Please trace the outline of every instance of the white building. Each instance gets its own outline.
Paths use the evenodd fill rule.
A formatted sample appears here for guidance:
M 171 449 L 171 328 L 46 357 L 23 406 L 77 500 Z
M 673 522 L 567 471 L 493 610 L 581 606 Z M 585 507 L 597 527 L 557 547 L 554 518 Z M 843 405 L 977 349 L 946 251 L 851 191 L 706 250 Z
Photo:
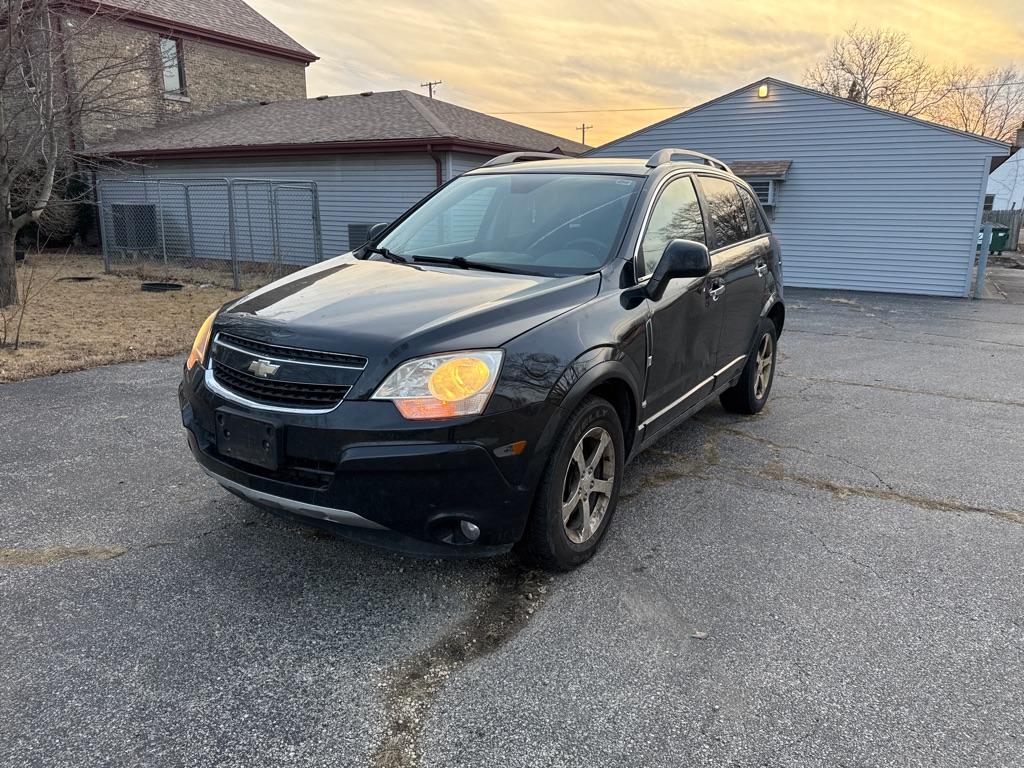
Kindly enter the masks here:
M 1024 152 L 1018 151 L 999 165 L 990 175 L 987 190 L 988 198 L 986 202 L 986 207 L 994 210 L 1001 210 L 1020 209 L 1024 208 Z M 1024 145 L 1024 125 L 1017 132 L 1015 145 L 1018 149 Z
M 773 218 L 773 229 L 781 242 L 786 283 L 793 286 L 956 296 L 969 295 L 978 232 L 992 158 L 1008 154 L 1008 144 L 834 97 L 768 77 L 591 151 L 592 156 L 648 157 L 661 148 L 676 147 L 706 152 L 727 162 L 754 187 Z

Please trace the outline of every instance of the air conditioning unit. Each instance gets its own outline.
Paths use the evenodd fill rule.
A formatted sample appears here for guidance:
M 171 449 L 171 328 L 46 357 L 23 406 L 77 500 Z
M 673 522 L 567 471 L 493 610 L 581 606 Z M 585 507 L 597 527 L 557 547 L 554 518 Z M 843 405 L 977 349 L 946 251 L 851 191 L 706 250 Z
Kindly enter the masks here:
M 369 239 L 369 231 L 372 225 L 361 223 L 350 223 L 348 226 L 348 233 L 349 249 L 353 250 L 365 244 Z

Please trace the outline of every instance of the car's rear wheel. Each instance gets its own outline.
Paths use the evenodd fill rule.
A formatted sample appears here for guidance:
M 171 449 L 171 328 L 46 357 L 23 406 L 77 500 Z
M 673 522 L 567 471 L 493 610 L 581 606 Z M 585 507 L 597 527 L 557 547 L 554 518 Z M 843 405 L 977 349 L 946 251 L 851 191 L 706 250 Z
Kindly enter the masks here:
M 519 546 L 520 554 L 530 563 L 549 570 L 569 570 L 583 563 L 593 555 L 607 530 L 616 507 L 625 455 L 622 427 L 615 409 L 606 401 L 597 397 L 588 397 L 572 415 L 555 444 L 538 488 L 530 518 Z
M 732 412 L 751 415 L 761 411 L 768 399 L 774 378 L 777 353 L 777 333 L 775 325 L 771 320 L 762 318 L 759 325 L 753 349 L 736 384 L 721 394 L 720 401 L 725 409 Z

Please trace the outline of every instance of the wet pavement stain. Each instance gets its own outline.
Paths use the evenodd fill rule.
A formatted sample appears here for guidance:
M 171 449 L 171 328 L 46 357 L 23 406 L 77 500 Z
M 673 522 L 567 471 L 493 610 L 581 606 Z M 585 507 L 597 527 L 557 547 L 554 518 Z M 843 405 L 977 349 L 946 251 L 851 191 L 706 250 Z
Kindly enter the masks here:
M 399 663 L 390 673 L 386 682 L 386 730 L 369 761 L 371 768 L 414 768 L 420 764 L 422 749 L 420 745 L 424 721 L 435 698 L 448 678 L 469 664 L 501 648 L 520 632 L 543 603 L 552 579 L 550 575 L 524 569 L 513 561 L 501 567 L 488 585 L 483 598 L 470 615 L 456 624 L 432 645 Z

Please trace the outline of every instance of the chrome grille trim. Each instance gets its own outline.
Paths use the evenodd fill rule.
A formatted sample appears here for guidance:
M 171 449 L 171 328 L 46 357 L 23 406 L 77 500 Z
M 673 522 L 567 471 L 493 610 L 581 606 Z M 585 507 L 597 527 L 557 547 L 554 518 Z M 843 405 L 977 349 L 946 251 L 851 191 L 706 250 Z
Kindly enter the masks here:
M 211 362 L 215 377 L 226 387 L 251 399 L 270 405 L 280 405 L 300 408 L 333 406 L 343 400 L 351 385 L 307 384 L 284 380 L 263 379 L 232 367 L 214 358 Z
M 334 410 L 344 399 L 368 363 L 367 359 L 361 356 L 288 347 L 256 341 L 227 333 L 217 333 L 213 340 L 204 378 L 207 388 L 225 399 L 256 409 L 268 411 L 307 414 L 323 414 Z M 253 376 L 242 369 L 252 360 L 264 360 L 286 366 L 278 378 Z
M 298 364 L 357 370 L 364 370 L 367 364 L 367 359 L 361 356 L 291 347 L 248 339 L 220 331 L 214 339 L 214 344 L 224 346 L 246 354 L 250 354 L 263 358 Z
M 320 408 L 291 407 L 261 403 L 245 397 L 221 385 L 214 376 L 212 365 L 204 370 L 204 385 L 208 390 L 225 399 L 254 409 L 275 412 L 291 413 L 309 415 L 327 414 L 336 409 L 340 402 L 330 407 Z

